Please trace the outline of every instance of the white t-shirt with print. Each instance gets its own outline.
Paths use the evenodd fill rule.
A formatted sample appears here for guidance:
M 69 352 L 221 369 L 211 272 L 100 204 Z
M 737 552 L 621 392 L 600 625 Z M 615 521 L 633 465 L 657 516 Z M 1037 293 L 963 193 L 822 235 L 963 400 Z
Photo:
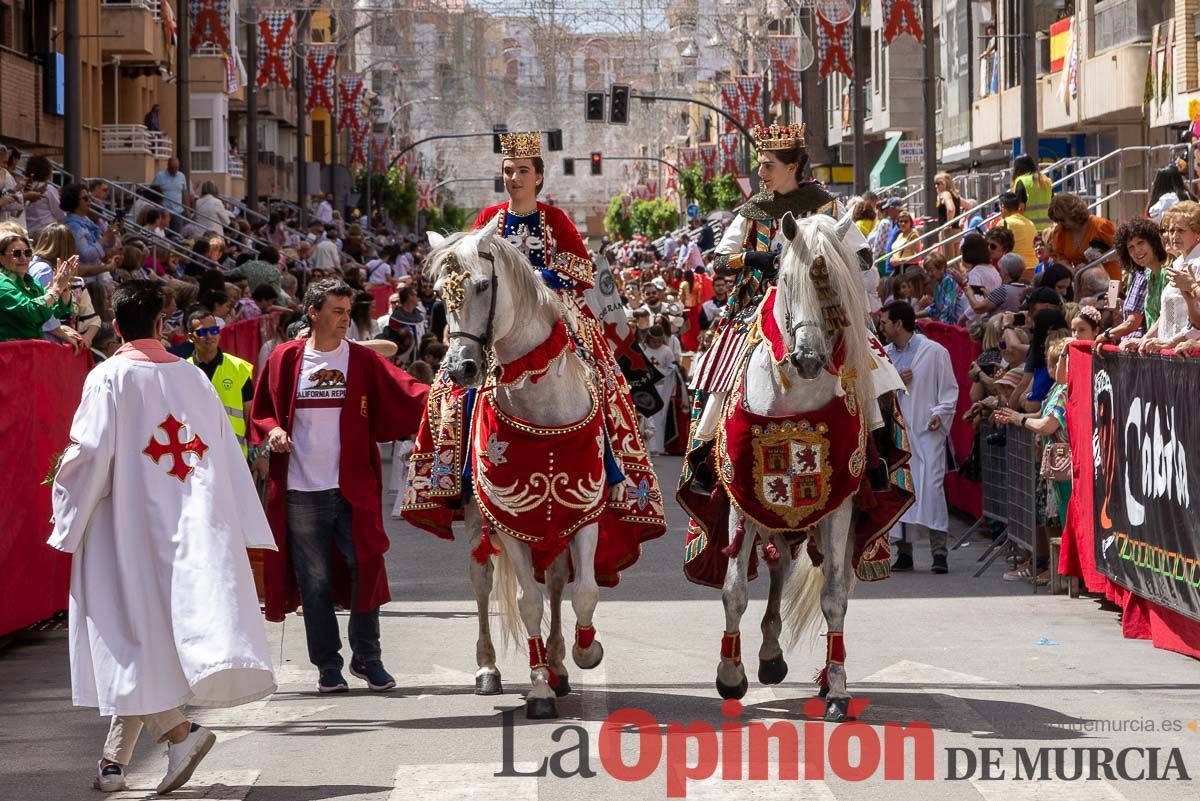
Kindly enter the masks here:
M 349 357 L 349 345 L 344 339 L 335 350 L 327 352 L 317 351 L 310 342 L 305 348 L 297 390 L 294 419 L 291 434 L 293 444 L 288 471 L 288 489 L 309 492 L 321 491 L 338 488 L 340 476 L 340 415 L 345 399 Z

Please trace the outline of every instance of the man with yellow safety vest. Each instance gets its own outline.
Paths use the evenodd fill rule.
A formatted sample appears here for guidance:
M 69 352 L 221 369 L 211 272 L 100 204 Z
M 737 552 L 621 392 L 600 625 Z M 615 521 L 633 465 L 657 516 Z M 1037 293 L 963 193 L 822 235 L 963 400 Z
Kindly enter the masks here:
M 195 349 L 189 360 L 208 376 L 217 392 L 244 455 L 249 458 L 246 436 L 250 405 L 254 395 L 253 367 L 249 362 L 223 352 L 219 346 L 220 329 L 212 312 L 206 308 L 198 307 L 187 315 L 186 326 Z M 265 473 L 265 464 L 254 467 Z M 259 458 L 265 460 L 265 450 Z
M 1014 176 L 1012 190 L 1024 207 L 1022 214 L 1036 226 L 1039 233 L 1043 232 L 1052 224 L 1048 214 L 1049 206 L 1054 194 L 1052 182 L 1049 177 L 1042 173 L 1033 157 L 1027 154 L 1023 154 L 1014 158 L 1013 169 Z

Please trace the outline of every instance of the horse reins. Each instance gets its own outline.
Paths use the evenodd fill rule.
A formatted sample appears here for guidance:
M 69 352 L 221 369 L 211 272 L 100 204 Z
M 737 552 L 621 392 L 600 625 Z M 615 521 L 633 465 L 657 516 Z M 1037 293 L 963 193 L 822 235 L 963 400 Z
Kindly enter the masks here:
M 464 331 L 451 331 L 447 334 L 448 339 L 462 338 L 475 342 L 481 347 L 485 360 L 490 360 L 489 351 L 491 347 L 494 333 L 494 323 L 496 310 L 498 281 L 495 266 L 495 258 L 491 252 L 477 248 L 477 255 L 488 262 L 490 266 L 489 288 L 490 286 L 489 311 L 483 336 Z M 486 375 L 487 369 L 483 373 Z

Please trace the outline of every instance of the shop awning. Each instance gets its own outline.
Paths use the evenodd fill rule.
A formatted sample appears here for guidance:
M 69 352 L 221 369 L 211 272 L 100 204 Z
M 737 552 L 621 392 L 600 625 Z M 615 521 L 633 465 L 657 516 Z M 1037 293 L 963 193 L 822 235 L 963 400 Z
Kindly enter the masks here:
M 882 153 L 870 171 L 869 186 L 872 190 L 891 185 L 904 179 L 907 174 L 906 169 L 899 159 L 899 144 L 903 136 L 898 134 L 888 137 Z

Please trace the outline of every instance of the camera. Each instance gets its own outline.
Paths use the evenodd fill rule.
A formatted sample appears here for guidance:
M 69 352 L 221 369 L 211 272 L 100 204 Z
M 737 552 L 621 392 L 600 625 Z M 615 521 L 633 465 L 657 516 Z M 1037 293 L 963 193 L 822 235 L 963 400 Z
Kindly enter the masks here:
M 987 435 L 985 439 L 986 443 L 989 445 L 997 447 L 1006 447 L 1007 439 L 1006 431 L 1000 430 Z

